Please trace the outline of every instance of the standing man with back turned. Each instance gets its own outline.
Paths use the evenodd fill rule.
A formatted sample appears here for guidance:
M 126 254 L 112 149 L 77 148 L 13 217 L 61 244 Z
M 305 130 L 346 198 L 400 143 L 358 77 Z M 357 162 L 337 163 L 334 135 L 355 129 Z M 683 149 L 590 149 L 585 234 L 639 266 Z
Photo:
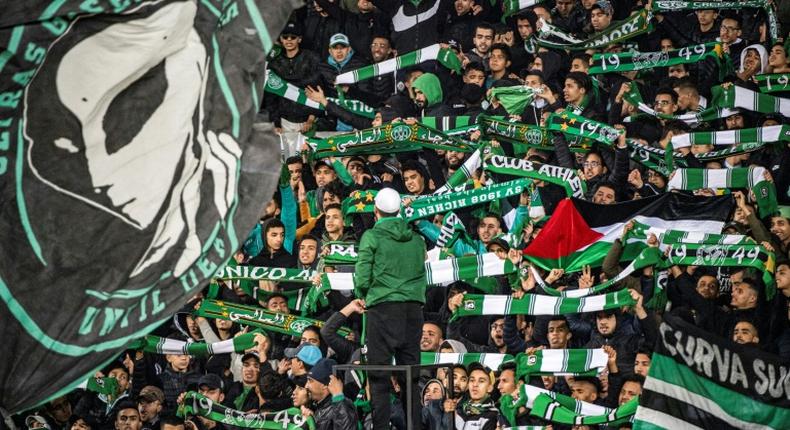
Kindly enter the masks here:
M 404 220 L 397 216 L 401 208 L 400 194 L 392 188 L 383 188 L 375 198 L 374 214 L 377 220 L 375 226 L 363 234 L 358 251 L 358 258 L 355 268 L 355 287 L 358 297 L 364 298 L 367 311 L 367 357 L 369 364 L 390 365 L 394 356 L 397 364 L 420 364 L 420 329 L 424 323 L 422 309 L 425 299 L 426 285 L 424 264 L 426 253 L 426 246 L 422 237 L 412 231 Z M 370 372 L 373 424 L 374 429 L 389 428 L 391 383 L 388 372 Z M 412 424 L 420 428 L 420 404 L 416 376 L 412 383 Z M 405 388 L 405 380 L 399 384 Z M 404 373 L 398 373 L 401 379 Z

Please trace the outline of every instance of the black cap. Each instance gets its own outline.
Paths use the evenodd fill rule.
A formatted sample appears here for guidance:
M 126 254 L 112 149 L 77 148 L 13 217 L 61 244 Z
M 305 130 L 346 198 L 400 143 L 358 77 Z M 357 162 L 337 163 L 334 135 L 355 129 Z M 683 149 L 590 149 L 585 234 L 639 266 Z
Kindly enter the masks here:
M 303 33 L 301 25 L 295 22 L 288 22 L 282 31 L 280 35 L 293 35 L 302 37 Z
M 198 387 L 206 386 L 210 389 L 217 389 L 224 390 L 224 384 L 222 380 L 219 376 L 215 374 L 210 373 L 202 376 L 201 377 L 198 382 Z

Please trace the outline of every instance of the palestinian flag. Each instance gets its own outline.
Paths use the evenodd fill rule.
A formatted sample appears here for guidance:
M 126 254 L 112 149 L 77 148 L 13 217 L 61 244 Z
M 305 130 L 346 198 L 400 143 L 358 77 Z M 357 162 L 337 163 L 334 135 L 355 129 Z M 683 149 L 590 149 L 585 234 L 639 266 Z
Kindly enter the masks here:
M 526 258 L 543 269 L 563 268 L 567 272 L 580 271 L 584 265 L 600 266 L 612 243 L 621 236 L 624 225 L 631 220 L 657 228 L 715 234 L 719 234 L 734 207 L 732 196 L 704 197 L 672 192 L 647 198 L 610 205 L 602 205 L 574 198 L 566 199 L 560 202 L 545 227 L 523 252 Z M 627 242 L 621 261 L 634 260 L 644 246 L 640 241 Z
M 778 357 L 753 346 L 737 344 L 729 340 L 712 335 L 676 317 L 665 315 L 659 330 L 660 334 L 635 415 L 633 429 L 638 430 L 669 429 L 787 429 L 790 422 L 790 400 L 788 381 L 788 366 Z

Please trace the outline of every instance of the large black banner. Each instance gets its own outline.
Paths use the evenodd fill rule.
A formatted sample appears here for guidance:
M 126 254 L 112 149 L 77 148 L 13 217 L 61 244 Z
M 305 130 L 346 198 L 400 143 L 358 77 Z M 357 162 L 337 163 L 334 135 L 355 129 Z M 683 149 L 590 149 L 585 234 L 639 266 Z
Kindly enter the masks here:
M 0 277 L 0 407 L 17 413 L 69 388 L 110 359 L 132 339 L 151 331 L 195 294 L 243 241 L 272 191 L 279 172 L 279 144 L 272 132 L 257 132 L 252 128 L 264 85 L 265 57 L 296 0 L 93 0 L 0 0 Z

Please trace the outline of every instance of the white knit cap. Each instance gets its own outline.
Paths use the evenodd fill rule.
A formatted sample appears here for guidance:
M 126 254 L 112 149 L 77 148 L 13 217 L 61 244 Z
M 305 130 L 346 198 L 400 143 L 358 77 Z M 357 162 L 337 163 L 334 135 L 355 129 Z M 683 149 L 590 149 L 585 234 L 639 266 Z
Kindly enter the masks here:
M 384 213 L 391 214 L 399 212 L 401 203 L 400 194 L 395 190 L 391 188 L 382 188 L 377 194 L 375 198 L 375 207 L 380 211 Z

